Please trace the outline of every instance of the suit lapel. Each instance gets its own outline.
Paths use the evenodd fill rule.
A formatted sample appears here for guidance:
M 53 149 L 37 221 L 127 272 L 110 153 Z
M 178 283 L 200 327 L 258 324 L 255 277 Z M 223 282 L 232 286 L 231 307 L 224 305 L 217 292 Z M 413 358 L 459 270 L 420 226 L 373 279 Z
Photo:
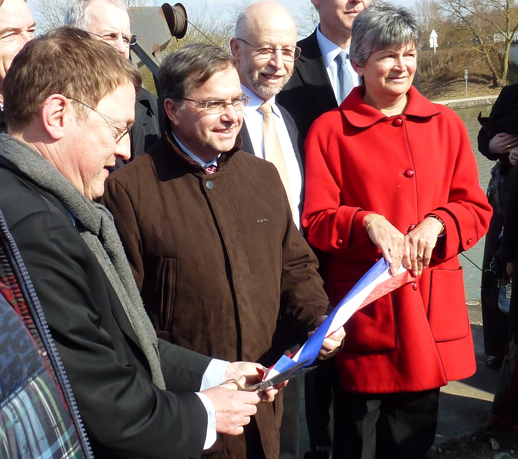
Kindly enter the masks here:
M 303 147 L 299 133 L 295 123 L 292 117 L 285 108 L 280 105 L 277 105 L 280 110 L 288 132 L 301 171 L 303 171 L 303 164 L 302 159 Z
M 326 68 L 325 63 L 319 48 L 315 31 L 314 33 L 300 43 L 303 53 L 296 63 L 295 71 L 297 72 L 300 78 L 317 105 L 321 108 L 322 112 L 328 111 L 338 106 Z
M 139 144 L 141 136 L 144 135 L 144 129 L 142 128 L 144 123 L 147 111 L 147 108 L 137 101 L 135 105 L 135 120 L 134 127 L 131 132 L 132 142 L 132 152 Z
M 245 152 L 250 154 L 254 154 L 254 152 L 252 144 L 249 133 L 248 132 L 245 121 L 243 120 L 242 128 L 241 129 L 240 133 L 242 140 L 243 144 L 240 149 Z

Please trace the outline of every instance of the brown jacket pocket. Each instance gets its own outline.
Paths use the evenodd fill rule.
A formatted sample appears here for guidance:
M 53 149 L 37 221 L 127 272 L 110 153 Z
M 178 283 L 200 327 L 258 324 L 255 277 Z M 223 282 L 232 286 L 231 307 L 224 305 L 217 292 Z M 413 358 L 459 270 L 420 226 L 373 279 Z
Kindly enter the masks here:
M 436 342 L 448 341 L 460 339 L 466 337 L 469 332 L 470 323 L 467 311 L 465 298 L 462 268 L 451 270 L 447 270 L 435 269 L 431 274 L 431 282 L 429 308 L 428 318 L 431 330 Z
M 161 259 L 161 267 L 157 284 L 157 289 L 159 298 L 160 310 L 159 329 L 167 332 L 171 332 L 173 324 L 174 305 L 176 289 L 176 278 L 177 260 L 174 258 L 164 258 Z

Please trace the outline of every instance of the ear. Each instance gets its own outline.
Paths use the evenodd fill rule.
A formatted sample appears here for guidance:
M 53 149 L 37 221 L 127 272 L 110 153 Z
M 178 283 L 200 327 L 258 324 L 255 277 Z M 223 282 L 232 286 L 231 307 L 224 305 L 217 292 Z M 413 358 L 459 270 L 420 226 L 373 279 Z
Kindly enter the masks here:
M 231 52 L 236 62 L 239 63 L 240 59 L 240 51 L 241 51 L 239 42 L 236 38 L 232 38 L 230 41 L 230 46 Z
M 59 140 L 63 137 L 65 130 L 65 126 L 67 122 L 66 115 L 68 106 L 70 108 L 70 103 L 65 96 L 58 94 L 54 94 L 46 98 L 40 111 L 44 130 L 53 140 Z
M 177 125 L 179 124 L 179 120 L 178 113 L 180 109 L 181 111 L 182 102 L 176 101 L 173 100 L 173 99 L 167 98 L 164 101 L 164 109 L 166 114 L 169 119 L 173 124 L 173 125 Z
M 364 66 L 359 65 L 357 62 L 353 61 L 351 61 L 352 66 L 353 68 L 360 77 L 363 77 L 363 72 L 364 74 L 363 67 Z

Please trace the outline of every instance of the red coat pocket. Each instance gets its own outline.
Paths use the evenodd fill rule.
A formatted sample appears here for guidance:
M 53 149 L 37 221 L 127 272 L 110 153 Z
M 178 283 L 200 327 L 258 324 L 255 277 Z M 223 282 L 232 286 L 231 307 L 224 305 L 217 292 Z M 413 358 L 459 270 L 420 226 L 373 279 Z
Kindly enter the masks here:
M 436 342 L 450 341 L 464 338 L 468 335 L 470 326 L 465 297 L 462 267 L 454 270 L 447 270 L 435 269 L 431 274 L 431 280 L 430 297 L 428 319 L 432 333 Z

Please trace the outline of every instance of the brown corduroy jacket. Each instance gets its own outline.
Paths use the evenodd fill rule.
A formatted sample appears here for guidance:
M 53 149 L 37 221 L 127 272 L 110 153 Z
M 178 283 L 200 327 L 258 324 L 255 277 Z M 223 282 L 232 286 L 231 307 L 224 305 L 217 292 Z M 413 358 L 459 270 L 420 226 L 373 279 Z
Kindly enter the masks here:
M 112 212 L 147 310 L 160 336 L 176 344 L 212 357 L 228 360 L 260 361 L 266 365 L 272 364 L 285 350 L 274 335 L 280 324 L 291 327 L 302 342 L 316 318 L 327 311 L 329 303 L 318 274 L 316 258 L 294 223 L 284 189 L 275 167 L 270 163 L 238 150 L 239 138 L 234 149 L 220 156 L 218 172 L 208 175 L 201 166 L 182 151 L 167 134 L 150 151 L 109 176 L 102 201 Z M 256 419 L 266 459 L 278 457 L 279 433 L 282 405 L 278 399 L 275 404 L 260 404 Z M 226 438 L 227 450 L 220 457 L 245 458 L 245 437 Z

